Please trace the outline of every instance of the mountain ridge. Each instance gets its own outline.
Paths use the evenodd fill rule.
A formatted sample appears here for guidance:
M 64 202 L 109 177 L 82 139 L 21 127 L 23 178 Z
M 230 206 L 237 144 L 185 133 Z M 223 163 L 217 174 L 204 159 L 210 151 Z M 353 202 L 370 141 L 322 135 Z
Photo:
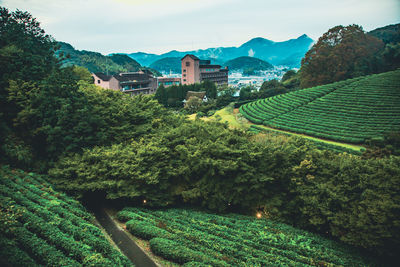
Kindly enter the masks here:
M 149 66 L 156 61 L 168 57 L 182 57 L 187 54 L 193 54 L 203 59 L 210 59 L 217 62 L 224 62 L 243 56 L 253 56 L 270 63 L 274 65 L 281 65 L 281 62 L 289 62 L 289 67 L 299 67 L 302 58 L 314 42 L 312 39 L 305 34 L 303 34 L 297 38 L 291 39 L 285 41 L 277 42 L 261 37 L 255 37 L 237 47 L 218 47 L 186 51 L 181 51 L 173 50 L 159 55 L 150 53 L 139 52 L 131 53 L 124 53 L 144 66 Z

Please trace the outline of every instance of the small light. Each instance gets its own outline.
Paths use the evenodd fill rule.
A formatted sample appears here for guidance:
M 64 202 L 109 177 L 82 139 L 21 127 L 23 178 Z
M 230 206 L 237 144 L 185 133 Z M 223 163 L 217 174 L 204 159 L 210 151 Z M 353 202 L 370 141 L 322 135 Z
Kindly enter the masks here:
M 144 204 L 148 203 L 147 202 L 144 198 L 143 203 Z
M 228 203 L 228 206 L 232 205 L 230 204 L 232 203 Z
M 261 212 L 257 212 L 256 215 L 256 216 L 259 220 L 262 216 Z

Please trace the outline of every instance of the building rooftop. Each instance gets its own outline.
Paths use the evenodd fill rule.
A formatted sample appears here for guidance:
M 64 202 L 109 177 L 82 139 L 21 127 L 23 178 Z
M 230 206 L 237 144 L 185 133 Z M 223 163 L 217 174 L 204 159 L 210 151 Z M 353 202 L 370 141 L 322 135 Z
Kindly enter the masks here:
M 167 77 L 158 77 L 157 79 L 160 81 L 180 81 L 181 79 L 182 78 Z
M 194 96 L 199 98 L 202 99 L 203 99 L 206 94 L 206 92 L 204 91 L 198 91 L 200 92 L 192 91 L 188 91 L 186 96 L 186 100 L 190 99 L 189 98 Z
M 221 68 L 221 66 L 219 65 L 208 64 L 206 65 L 200 65 L 200 68 Z
M 188 57 L 188 56 L 194 60 L 201 60 L 199 58 L 192 54 L 188 54 L 184 56 L 181 60 L 182 60 L 186 57 Z
M 152 76 L 148 74 L 146 74 L 142 72 L 137 72 L 133 73 L 123 73 L 114 75 L 114 76 L 118 81 L 123 82 L 144 82 L 149 80 Z
M 95 72 L 97 73 L 94 73 L 97 77 L 104 81 L 109 81 L 111 79 L 112 75 L 104 75 L 106 74 L 99 72 Z

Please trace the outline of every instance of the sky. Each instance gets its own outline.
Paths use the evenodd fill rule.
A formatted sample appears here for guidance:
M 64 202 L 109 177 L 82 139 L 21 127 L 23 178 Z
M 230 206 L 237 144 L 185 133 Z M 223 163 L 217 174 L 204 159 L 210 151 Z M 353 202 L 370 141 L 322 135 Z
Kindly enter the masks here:
M 0 0 L 0 5 L 13 11 L 17 9 L 30 12 L 40 22 L 43 29 L 57 40 L 69 43 L 77 49 L 99 52 L 103 54 L 142 52 L 161 54 L 172 50 L 185 51 L 224 46 L 238 46 L 256 37 L 261 37 L 274 41 L 284 41 L 306 34 L 316 41 L 325 32 L 334 26 L 356 24 L 360 25 L 367 31 L 390 24 L 400 23 L 400 0 L 208 0 Z

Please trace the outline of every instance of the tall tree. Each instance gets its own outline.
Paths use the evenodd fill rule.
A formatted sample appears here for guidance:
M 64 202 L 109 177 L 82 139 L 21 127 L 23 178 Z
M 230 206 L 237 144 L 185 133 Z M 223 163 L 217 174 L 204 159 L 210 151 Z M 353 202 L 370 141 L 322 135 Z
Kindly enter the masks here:
M 361 26 L 355 25 L 337 26 L 331 29 L 320 37 L 318 41 L 306 54 L 302 60 L 300 72 L 301 82 L 301 87 L 304 88 L 324 84 L 373 73 L 377 71 L 377 57 L 384 45 L 382 41 L 372 36 L 365 34 Z
M 158 101 L 158 102 L 166 107 L 167 107 L 168 103 L 167 101 L 168 99 L 166 90 L 163 84 L 161 84 L 158 88 L 156 92 L 155 97 Z

